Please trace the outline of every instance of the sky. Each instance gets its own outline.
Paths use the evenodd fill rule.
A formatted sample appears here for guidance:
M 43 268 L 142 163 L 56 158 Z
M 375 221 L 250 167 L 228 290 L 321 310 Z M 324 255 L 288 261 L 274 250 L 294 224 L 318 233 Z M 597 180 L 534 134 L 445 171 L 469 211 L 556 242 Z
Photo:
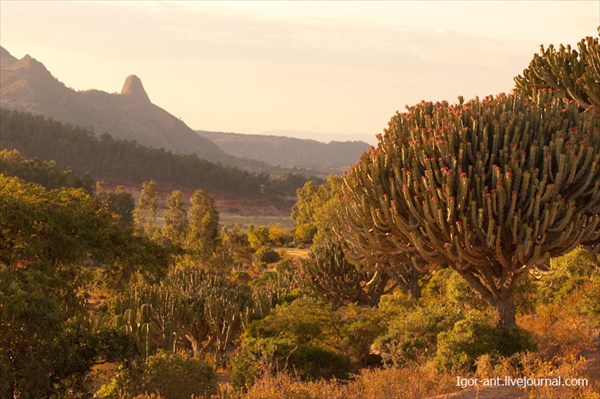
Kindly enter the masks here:
M 322 141 L 362 139 L 372 144 L 394 114 L 421 100 L 454 102 L 459 95 L 469 98 L 509 92 L 513 86 L 513 78 L 525 69 L 541 44 L 575 44 L 584 36 L 595 35 L 600 24 L 600 1 L 427 1 L 423 2 L 311 1 L 281 2 L 239 1 L 147 1 L 41 2 L 0 0 L 0 44 L 18 59 L 28 54 L 45 64 L 56 78 L 75 90 L 97 89 L 109 92 L 120 92 L 125 79 L 130 73 L 139 76 L 152 102 L 180 118 L 192 129 L 244 133 L 272 133 L 318 139 Z

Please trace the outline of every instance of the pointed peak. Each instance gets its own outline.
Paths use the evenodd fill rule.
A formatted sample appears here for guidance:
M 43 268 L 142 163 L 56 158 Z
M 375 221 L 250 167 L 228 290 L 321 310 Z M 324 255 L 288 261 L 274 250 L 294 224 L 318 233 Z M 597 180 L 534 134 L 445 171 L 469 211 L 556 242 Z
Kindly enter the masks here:
M 150 102 L 149 98 L 144 88 L 140 79 L 135 75 L 129 75 L 126 79 L 121 92 L 121 95 L 126 95 L 131 96 L 138 99 Z
M 41 62 L 32 57 L 27 53 L 25 56 L 15 62 L 2 66 L 9 69 L 17 70 L 17 69 L 34 71 L 40 73 L 50 73 Z
M 6 49 L 0 46 L 0 66 L 1 66 L 9 65 L 14 63 L 19 60 L 18 59 L 10 54 Z

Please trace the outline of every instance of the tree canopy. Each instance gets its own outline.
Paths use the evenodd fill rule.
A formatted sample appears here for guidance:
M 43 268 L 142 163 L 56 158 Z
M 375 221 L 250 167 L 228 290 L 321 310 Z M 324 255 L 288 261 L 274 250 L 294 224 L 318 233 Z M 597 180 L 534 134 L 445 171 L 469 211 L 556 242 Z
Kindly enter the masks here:
M 449 265 L 460 273 L 486 301 L 495 306 L 499 313 L 499 324 L 506 327 L 515 326 L 512 290 L 516 277 L 531 269 L 546 267 L 550 257 L 562 255 L 586 240 L 597 239 L 600 232 L 600 130 L 592 125 L 594 115 L 580 112 L 573 104 L 565 108 L 557 101 L 539 106 L 521 97 L 501 95 L 457 104 L 423 102 L 392 118 L 377 147 L 362 156 L 360 161 L 345 177 L 342 216 L 348 226 L 339 231 L 354 252 L 368 255 L 381 252 L 413 254 L 431 264 Z

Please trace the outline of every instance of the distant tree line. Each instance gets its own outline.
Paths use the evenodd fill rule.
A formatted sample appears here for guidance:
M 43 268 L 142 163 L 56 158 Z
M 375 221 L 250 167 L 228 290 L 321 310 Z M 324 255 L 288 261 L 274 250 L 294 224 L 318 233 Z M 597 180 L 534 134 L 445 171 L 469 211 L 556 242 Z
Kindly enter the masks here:
M 36 183 L 50 189 L 65 187 L 74 188 L 82 188 L 87 192 L 91 194 L 94 188 L 94 181 L 88 173 L 83 177 L 78 176 L 69 168 L 59 168 L 54 160 L 46 161 L 35 159 L 27 159 L 17 150 L 0 150 L 0 172 L 8 176 L 18 177 L 28 182 Z
M 106 133 L 97 135 L 90 129 L 65 124 L 40 116 L 12 110 L 0 109 L 0 147 L 6 149 L 17 149 L 29 158 L 38 158 L 55 161 L 58 166 L 71 168 L 80 175 L 89 172 L 95 177 L 114 181 L 140 184 L 144 181 L 152 179 L 163 185 L 185 189 L 195 189 L 199 187 L 206 190 L 246 196 L 293 196 L 296 189 L 302 186 L 307 179 L 301 176 L 290 174 L 281 179 L 275 179 L 264 173 L 255 174 L 236 168 L 214 163 L 201 159 L 196 155 L 183 155 L 160 149 L 145 147 L 133 141 L 117 140 Z M 40 164 L 31 163 L 33 171 Z

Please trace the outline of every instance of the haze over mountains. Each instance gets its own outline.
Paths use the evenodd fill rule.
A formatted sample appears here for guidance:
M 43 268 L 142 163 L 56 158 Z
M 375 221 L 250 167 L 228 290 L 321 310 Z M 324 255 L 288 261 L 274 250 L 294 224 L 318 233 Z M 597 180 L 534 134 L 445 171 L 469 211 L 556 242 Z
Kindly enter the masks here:
M 338 173 L 347 168 L 349 164 L 354 163 L 358 160 L 358 155 L 369 148 L 368 144 L 361 141 L 350 141 L 344 142 L 332 141 L 326 144 L 315 140 L 276 136 L 197 131 L 198 134 L 211 140 L 227 153 L 238 157 L 256 160 L 283 167 L 315 169 L 329 173 Z
M 196 133 L 182 121 L 160 107 L 152 103 L 139 78 L 134 75 L 127 77 L 120 94 L 112 94 L 97 90 L 76 91 L 67 87 L 53 76 L 42 63 L 28 55 L 19 60 L 0 46 L 0 106 L 46 116 L 62 122 L 85 127 L 92 127 L 96 133 L 108 133 L 116 138 L 137 141 L 141 144 L 182 153 L 193 153 L 204 159 L 256 171 L 269 171 L 274 166 L 314 169 L 323 172 L 337 172 L 357 161 L 360 152 L 369 147 L 363 142 L 323 144 L 316 141 L 253 135 L 226 134 L 207 132 Z

